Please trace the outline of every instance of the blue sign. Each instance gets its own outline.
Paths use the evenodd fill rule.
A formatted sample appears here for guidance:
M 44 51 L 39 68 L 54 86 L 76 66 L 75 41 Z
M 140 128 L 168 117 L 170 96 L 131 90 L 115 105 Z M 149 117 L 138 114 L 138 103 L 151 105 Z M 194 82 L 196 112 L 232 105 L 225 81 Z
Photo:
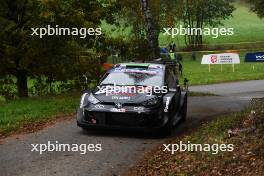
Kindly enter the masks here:
M 247 53 L 245 57 L 245 62 L 264 62 L 264 52 L 259 52 L 255 53 Z

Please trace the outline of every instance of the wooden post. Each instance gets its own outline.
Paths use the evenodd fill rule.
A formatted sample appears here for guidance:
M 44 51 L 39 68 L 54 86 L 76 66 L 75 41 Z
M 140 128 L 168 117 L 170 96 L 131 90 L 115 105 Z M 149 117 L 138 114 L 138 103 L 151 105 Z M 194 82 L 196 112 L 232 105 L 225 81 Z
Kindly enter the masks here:
M 223 65 L 221 63 L 221 73 L 223 70 Z
M 233 72 L 235 72 L 235 64 L 233 64 Z
M 211 64 L 209 64 L 209 72 L 211 72 Z

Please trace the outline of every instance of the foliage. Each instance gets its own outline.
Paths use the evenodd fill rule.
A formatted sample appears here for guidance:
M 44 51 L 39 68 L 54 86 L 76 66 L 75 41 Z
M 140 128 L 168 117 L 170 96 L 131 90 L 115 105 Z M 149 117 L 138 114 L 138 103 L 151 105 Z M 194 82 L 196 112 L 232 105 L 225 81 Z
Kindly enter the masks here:
M 15 98 L 17 93 L 15 88 L 16 86 L 13 78 L 12 77 L 7 75 L 7 76 L 4 77 L 0 79 L 0 95 L 4 97 L 6 98 L 4 99 L 13 99 Z
M 28 97 L 27 77 L 40 77 L 44 76 L 48 78 L 50 84 L 55 81 L 63 81 L 76 78 L 83 74 L 84 69 L 79 69 L 79 52 L 88 48 L 94 48 L 98 37 L 94 36 L 89 36 L 83 40 L 77 36 L 46 36 L 40 39 L 38 36 L 31 36 L 31 28 L 47 27 L 47 25 L 72 28 L 95 28 L 99 26 L 103 18 L 109 19 L 112 14 L 105 14 L 108 5 L 104 1 L 100 2 L 96 0 L 88 1 L 83 0 L 77 1 L 72 0 L 62 1 L 58 0 L 50 1 L 16 0 L 8 0 L 2 2 L 0 17 L 1 30 L 0 35 L 1 42 L 0 49 L 0 75 L 12 75 L 16 77 L 16 81 L 18 92 L 18 96 L 23 97 Z M 89 71 L 90 66 L 85 68 L 85 72 Z M 93 67 L 101 67 L 101 65 L 93 65 Z
M 256 12 L 257 13 L 259 17 L 263 18 L 264 17 L 264 13 L 263 8 L 264 10 L 264 5 L 263 0 L 247 0 L 247 2 L 248 2 L 252 5 L 251 7 L 252 11 Z
M 207 26 L 216 27 L 222 24 L 222 20 L 228 19 L 232 14 L 235 9 L 233 4 L 231 3 L 234 1 L 224 0 L 195 0 L 197 1 L 189 0 L 186 0 L 182 1 L 177 1 L 176 11 L 175 12 L 177 15 L 178 19 L 180 19 L 183 23 L 185 27 L 195 28 L 199 28 L 202 29 Z M 203 35 L 199 34 L 190 35 L 186 35 L 185 38 L 185 43 L 193 47 L 200 47 L 203 43 Z
M 200 0 L 196 1 L 190 0 L 169 0 L 163 1 L 157 0 L 153 0 L 143 1 L 149 6 L 144 10 L 141 5 L 145 4 L 141 0 L 135 1 L 131 1 L 125 0 L 123 1 L 118 1 L 119 7 L 123 7 L 116 13 L 116 17 L 115 19 L 117 26 L 131 27 L 129 34 L 130 38 L 135 38 L 142 41 L 147 39 L 149 42 L 158 38 L 153 35 L 158 35 L 162 31 L 163 27 L 170 27 L 172 28 L 180 24 L 184 24 L 185 27 L 198 28 L 210 27 L 214 27 L 222 25 L 222 21 L 227 19 L 231 17 L 234 10 L 233 0 L 232 1 L 224 0 L 208 0 L 210 1 Z M 200 47 L 203 43 L 203 36 L 198 34 L 196 35 L 185 35 L 185 41 L 186 45 L 193 47 Z M 148 38 L 151 33 L 153 39 Z

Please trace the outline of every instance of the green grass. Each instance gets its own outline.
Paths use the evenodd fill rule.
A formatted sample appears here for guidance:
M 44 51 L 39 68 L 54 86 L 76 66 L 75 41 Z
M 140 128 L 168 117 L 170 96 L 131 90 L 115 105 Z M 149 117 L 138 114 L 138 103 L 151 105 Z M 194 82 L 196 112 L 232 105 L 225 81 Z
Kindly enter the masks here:
M 4 103 L 6 101 L 4 97 L 0 95 L 0 105 Z
M 259 18 L 255 13 L 251 12 L 250 12 L 248 8 L 242 5 L 236 5 L 237 10 L 233 12 L 233 18 L 228 19 L 224 22 L 224 26 L 228 28 L 234 28 L 234 30 L 235 34 L 233 36 L 227 37 L 222 36 L 217 39 L 208 38 L 207 41 L 210 43 L 219 44 L 223 43 L 242 42 L 250 42 L 263 41 L 264 39 L 264 31 L 263 33 L 264 25 L 264 20 Z
M 58 96 L 51 96 L 23 99 L 16 100 L 0 104 L 0 134 L 4 135 L 10 132 L 17 130 L 24 125 L 29 125 L 32 123 L 42 122 L 55 117 L 57 115 L 61 114 L 65 114 L 74 112 L 77 108 L 80 95 L 76 93 L 77 94 L 66 94 Z
M 191 58 L 190 54 L 184 54 L 183 57 L 183 74 L 182 78 L 186 78 L 189 79 L 189 84 L 192 85 L 200 85 L 216 83 L 227 82 L 235 81 L 252 80 L 257 80 L 264 79 L 264 63 L 257 63 L 253 64 L 245 63 L 243 62 L 245 54 L 246 53 L 241 53 L 240 56 L 241 60 L 241 64 L 239 64 L 235 65 L 235 72 L 233 72 L 232 65 L 223 65 L 223 70 L 221 73 L 221 65 L 211 65 L 211 72 L 209 73 L 208 65 L 201 65 L 201 62 L 202 54 L 200 53 L 196 55 L 198 59 L 195 61 L 193 61 L 189 58 Z M 253 70 L 253 65 L 255 68 L 255 70 Z

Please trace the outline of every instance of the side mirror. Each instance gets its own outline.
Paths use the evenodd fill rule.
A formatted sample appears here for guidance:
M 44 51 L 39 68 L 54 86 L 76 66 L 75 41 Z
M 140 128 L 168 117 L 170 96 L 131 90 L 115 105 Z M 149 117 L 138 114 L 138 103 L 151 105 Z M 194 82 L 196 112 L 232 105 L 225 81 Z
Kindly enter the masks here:
M 81 76 L 83 77 L 83 82 L 84 84 L 88 84 L 88 79 L 86 75 Z
M 88 88 L 88 79 L 86 75 L 84 75 L 82 76 L 83 90 L 84 88 L 83 92 L 85 92 L 89 91 Z
M 180 92 L 181 90 L 181 88 L 179 84 L 177 84 L 177 91 Z

